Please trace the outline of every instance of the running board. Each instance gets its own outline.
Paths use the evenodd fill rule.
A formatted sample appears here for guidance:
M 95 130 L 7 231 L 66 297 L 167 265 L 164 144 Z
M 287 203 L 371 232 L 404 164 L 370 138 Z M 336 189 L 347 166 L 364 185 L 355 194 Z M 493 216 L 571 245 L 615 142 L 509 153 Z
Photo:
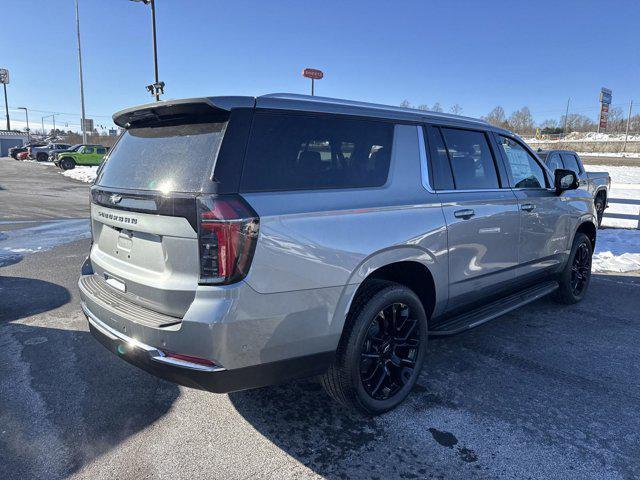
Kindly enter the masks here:
M 558 282 L 552 281 L 543 283 L 500 299 L 481 307 L 446 320 L 442 323 L 438 324 L 434 329 L 429 331 L 429 336 L 443 336 L 456 334 L 478 326 L 547 295 L 559 288 Z

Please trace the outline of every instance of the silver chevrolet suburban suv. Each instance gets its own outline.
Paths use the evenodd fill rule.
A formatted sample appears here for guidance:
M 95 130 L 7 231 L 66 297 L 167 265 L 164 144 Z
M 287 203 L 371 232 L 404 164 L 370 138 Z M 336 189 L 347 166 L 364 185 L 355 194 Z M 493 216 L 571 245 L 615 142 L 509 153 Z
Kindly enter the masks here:
M 274 94 L 257 97 L 212 97 L 160 102 L 124 110 L 114 115 L 115 123 L 126 130 L 101 166 L 91 192 L 92 247 L 78 284 L 91 333 L 117 356 L 153 374 L 183 385 L 221 393 L 257 387 L 301 377 L 318 376 L 328 393 L 339 402 L 372 415 L 394 408 L 408 395 L 422 369 L 429 337 L 460 333 L 550 293 L 565 304 L 581 301 L 589 284 L 596 225 L 593 198 L 579 188 L 575 172 L 559 168 L 552 173 L 516 135 L 478 120 L 416 110 L 294 94 Z

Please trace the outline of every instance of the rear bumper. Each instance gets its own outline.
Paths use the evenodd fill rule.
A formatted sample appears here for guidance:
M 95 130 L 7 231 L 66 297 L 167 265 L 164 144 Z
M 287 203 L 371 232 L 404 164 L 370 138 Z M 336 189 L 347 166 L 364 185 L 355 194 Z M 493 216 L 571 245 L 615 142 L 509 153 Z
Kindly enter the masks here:
M 90 332 L 100 343 L 113 353 L 128 362 L 156 376 L 180 385 L 220 393 L 225 393 L 277 384 L 293 379 L 318 375 L 324 372 L 332 360 L 335 352 L 326 352 L 253 366 L 229 370 L 219 366 L 206 366 L 183 361 L 168 357 L 158 348 L 142 343 L 113 329 L 96 317 L 83 302 L 82 308 L 89 324 Z

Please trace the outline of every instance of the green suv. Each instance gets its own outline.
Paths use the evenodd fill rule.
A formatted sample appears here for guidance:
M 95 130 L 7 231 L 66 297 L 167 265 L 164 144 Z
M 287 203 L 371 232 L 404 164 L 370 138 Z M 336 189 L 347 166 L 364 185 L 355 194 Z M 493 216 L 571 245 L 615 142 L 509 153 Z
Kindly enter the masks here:
M 76 152 L 69 152 L 61 153 L 56 163 L 64 170 L 74 169 L 76 165 L 93 166 L 98 166 L 107 152 L 107 147 L 96 145 L 86 145 L 81 147 Z

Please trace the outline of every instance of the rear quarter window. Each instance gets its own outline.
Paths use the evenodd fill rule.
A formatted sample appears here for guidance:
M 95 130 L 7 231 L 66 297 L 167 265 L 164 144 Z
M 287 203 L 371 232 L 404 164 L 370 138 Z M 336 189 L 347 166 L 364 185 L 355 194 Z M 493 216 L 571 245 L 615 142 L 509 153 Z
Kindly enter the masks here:
M 246 153 L 241 181 L 241 191 L 277 191 L 377 187 L 386 183 L 389 171 L 394 125 L 388 122 L 337 117 L 328 115 L 312 115 L 257 112 L 254 118 Z

